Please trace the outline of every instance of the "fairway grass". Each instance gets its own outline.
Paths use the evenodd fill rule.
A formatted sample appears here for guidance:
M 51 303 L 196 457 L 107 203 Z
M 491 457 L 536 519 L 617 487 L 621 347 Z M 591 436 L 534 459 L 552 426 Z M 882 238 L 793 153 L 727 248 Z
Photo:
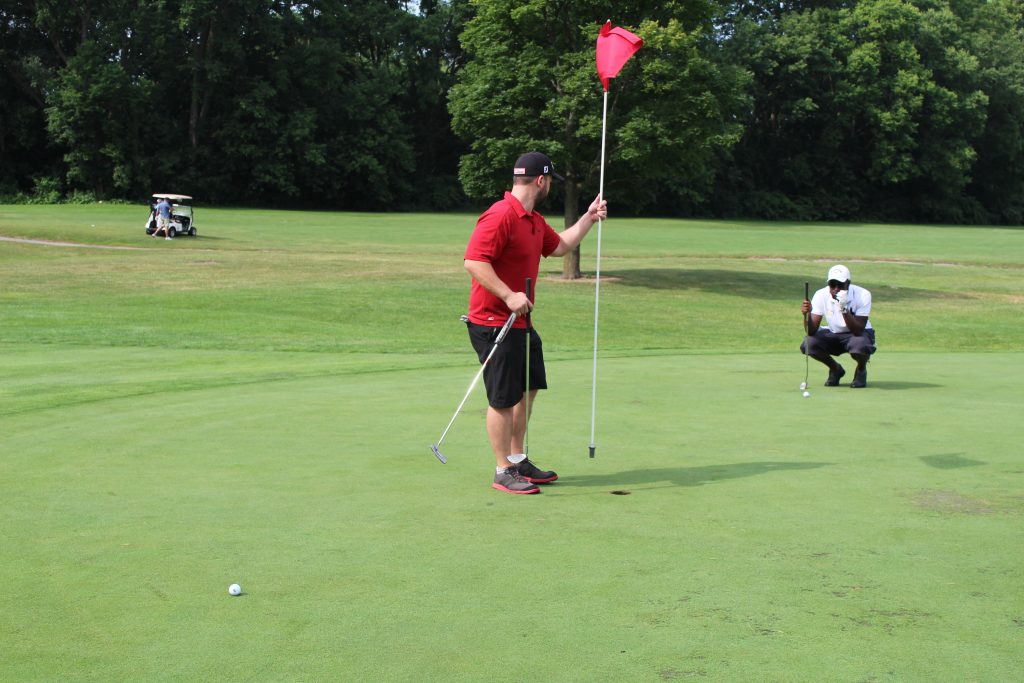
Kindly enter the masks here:
M 538 496 L 508 496 L 492 490 L 480 387 L 442 445 L 448 466 L 430 452 L 476 370 L 458 317 L 466 303 L 460 252 L 473 216 L 403 216 L 207 211 L 207 241 L 145 240 L 130 208 L 68 207 L 0 207 L 0 236 L 142 248 L 121 250 L 0 242 L 0 316 L 0 679 L 16 681 L 666 681 L 1011 681 L 1024 669 L 1024 465 L 1019 451 L 1022 231 L 942 227 L 864 225 L 865 249 L 843 259 L 874 295 L 880 350 L 869 366 L 868 389 L 824 388 L 825 368 L 812 362 L 809 399 L 801 397 L 800 301 L 804 280 L 821 281 L 829 263 L 811 249 L 823 226 L 609 220 L 605 235 L 596 459 L 588 459 L 593 284 L 557 282 L 558 263 L 545 263 L 535 321 L 544 336 L 551 391 L 540 394 L 530 432 L 531 458 L 561 475 Z

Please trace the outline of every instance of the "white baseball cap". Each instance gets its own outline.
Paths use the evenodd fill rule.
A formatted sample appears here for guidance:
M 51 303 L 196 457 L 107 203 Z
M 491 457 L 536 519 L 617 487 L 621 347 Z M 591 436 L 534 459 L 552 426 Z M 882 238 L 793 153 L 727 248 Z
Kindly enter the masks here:
M 833 280 L 840 282 L 844 282 L 851 281 L 851 275 L 849 269 L 843 265 L 834 265 L 828 272 L 826 282 Z

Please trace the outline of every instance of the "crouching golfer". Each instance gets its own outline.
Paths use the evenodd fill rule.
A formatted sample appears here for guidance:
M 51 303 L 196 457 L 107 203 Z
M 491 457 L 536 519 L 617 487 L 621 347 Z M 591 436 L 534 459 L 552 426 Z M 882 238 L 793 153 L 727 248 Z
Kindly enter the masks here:
M 495 489 L 518 494 L 539 493 L 537 484 L 556 481 L 557 473 L 538 469 L 524 454 L 524 439 L 528 417 L 525 403 L 526 315 L 534 306 L 524 289 L 526 278 L 536 283 L 541 256 L 563 256 L 576 248 L 596 221 L 607 217 L 606 203 L 598 196 L 582 217 L 571 227 L 557 234 L 537 210 L 548 195 L 554 180 L 563 181 L 548 157 L 537 151 L 520 156 L 514 165 L 512 189 L 480 216 L 466 249 L 464 265 L 472 277 L 468 319 L 469 338 L 482 363 L 490 352 L 501 328 L 513 312 L 518 314 L 514 324 L 486 367 L 483 374 L 489 405 L 486 420 L 488 436 L 496 461 Z M 534 329 L 530 334 L 529 403 L 531 410 L 538 389 L 547 389 L 541 339 Z
M 827 286 L 816 291 L 810 300 L 803 300 L 802 311 L 805 316 L 810 313 L 806 338 L 800 348 L 804 353 L 827 366 L 830 372 L 824 386 L 837 386 L 846 371 L 833 358 L 847 352 L 857 362 L 850 388 L 861 388 L 867 385 L 866 365 L 871 354 L 876 351 L 875 332 L 869 320 L 872 299 L 870 290 L 851 284 L 850 270 L 843 265 L 835 265 L 828 271 Z M 819 329 L 823 315 L 828 323 L 826 329 Z

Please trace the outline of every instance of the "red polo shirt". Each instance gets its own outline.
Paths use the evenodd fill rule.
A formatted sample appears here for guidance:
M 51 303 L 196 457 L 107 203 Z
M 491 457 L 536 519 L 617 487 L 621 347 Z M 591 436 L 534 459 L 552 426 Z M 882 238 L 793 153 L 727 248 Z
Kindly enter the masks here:
M 501 280 L 514 291 L 525 291 L 525 279 L 530 278 L 534 284 L 534 301 L 540 257 L 551 255 L 559 246 L 561 239 L 538 211 L 527 213 L 520 203 L 510 192 L 506 192 L 503 199 L 495 203 L 479 217 L 465 253 L 465 259 L 490 263 Z M 511 314 L 504 302 L 489 292 L 474 279 L 471 288 L 468 318 L 473 323 L 488 326 L 502 326 Z M 525 329 L 526 319 L 517 319 L 513 327 Z

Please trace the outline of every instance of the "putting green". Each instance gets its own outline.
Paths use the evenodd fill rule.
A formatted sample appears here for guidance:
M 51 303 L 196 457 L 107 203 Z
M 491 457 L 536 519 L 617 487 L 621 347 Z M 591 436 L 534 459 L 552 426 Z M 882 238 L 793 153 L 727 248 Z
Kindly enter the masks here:
M 146 206 L 0 206 L 0 238 L 0 256 L 0 651 L 0 678 L 17 681 L 376 680 L 443 681 L 857 681 L 1016 680 L 1023 668 L 1024 480 L 1015 425 L 1021 408 L 1023 230 L 993 227 L 844 225 L 614 219 L 604 226 L 597 458 L 589 459 L 593 282 L 559 280 L 560 262 L 543 262 L 534 320 L 543 334 L 552 390 L 539 399 L 530 437 L 532 458 L 562 475 L 538 497 L 494 492 L 481 386 L 441 446 L 450 464 L 439 464 L 430 451 L 477 370 L 459 319 L 469 283 L 460 261 L 475 215 L 359 214 L 201 209 L 198 238 L 167 242 L 142 236 Z M 868 389 L 823 388 L 824 367 L 811 367 L 810 398 L 801 398 L 800 303 L 805 282 L 819 283 L 836 260 L 874 293 L 880 352 L 871 363 Z M 581 268 L 593 273 L 594 241 L 587 238 Z
M 489 489 L 492 467 L 483 427 L 484 399 L 479 387 L 442 446 L 450 464 L 440 465 L 429 452 L 475 371 L 470 355 L 197 352 L 151 361 L 146 350 L 7 346 L 0 367 L 16 386 L 6 395 L 0 476 L 3 546 L 0 556 L 0 668 L 10 680 L 567 680 L 1012 680 L 1021 669 L 1023 469 L 1011 416 L 1020 410 L 1019 353 L 879 353 L 871 365 L 868 389 L 823 388 L 824 368 L 811 367 L 810 398 L 801 398 L 804 361 L 798 352 L 739 355 L 656 353 L 603 358 L 599 367 L 597 458 L 589 460 L 590 359 L 549 357 L 550 390 L 539 398 L 530 437 L 532 458 L 562 475 L 539 496 L 510 496 Z M 240 598 L 226 594 L 233 581 L 244 587 Z

